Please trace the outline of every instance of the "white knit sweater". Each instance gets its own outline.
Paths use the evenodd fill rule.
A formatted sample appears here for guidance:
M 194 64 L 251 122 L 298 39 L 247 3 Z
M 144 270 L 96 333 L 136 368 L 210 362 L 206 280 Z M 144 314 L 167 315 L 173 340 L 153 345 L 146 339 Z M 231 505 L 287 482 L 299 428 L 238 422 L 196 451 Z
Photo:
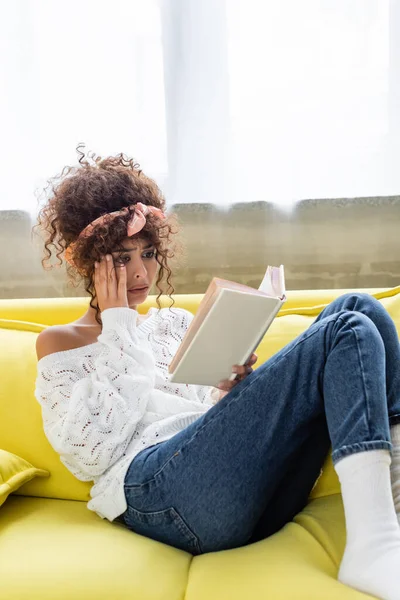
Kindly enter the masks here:
M 41 405 L 45 432 L 50 443 L 59 454 L 64 465 L 81 481 L 94 481 L 88 508 L 111 521 L 127 509 L 124 493 L 124 479 L 129 466 L 135 455 L 144 448 L 168 439 L 192 423 L 208 410 L 218 396 L 218 389 L 210 387 L 170 383 L 168 379 L 168 367 L 193 317 L 191 313 L 182 309 L 150 309 L 146 320 L 137 324 L 138 313 L 134 309 L 119 307 L 102 311 L 102 330 L 97 342 L 78 348 L 54 353 L 39 359 L 35 395 Z

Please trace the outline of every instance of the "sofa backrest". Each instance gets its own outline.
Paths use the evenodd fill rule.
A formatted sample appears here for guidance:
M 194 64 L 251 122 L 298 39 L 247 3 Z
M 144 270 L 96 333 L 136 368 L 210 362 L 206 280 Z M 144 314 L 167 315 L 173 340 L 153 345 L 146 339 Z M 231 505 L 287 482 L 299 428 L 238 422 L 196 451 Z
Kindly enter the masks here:
M 51 477 L 34 479 L 20 489 L 18 493 L 28 495 L 79 500 L 88 501 L 91 484 L 78 481 L 64 466 L 48 442 L 43 431 L 40 407 L 34 396 L 37 363 L 35 349 L 36 336 L 47 325 L 66 323 L 74 320 L 84 313 L 88 305 L 88 298 L 57 298 L 52 299 L 0 300 L 0 346 L 1 362 L 0 411 L 0 448 L 21 456 L 35 466 L 49 471 Z M 307 328 L 326 304 L 346 290 L 328 290 L 315 292 L 290 292 L 290 298 L 258 348 L 259 365 Z M 369 290 L 380 299 L 394 319 L 400 333 L 400 287 L 389 290 Z M 329 458 L 324 473 L 312 493 L 313 498 L 339 492 L 339 484 Z M 203 295 L 176 295 L 176 305 L 195 313 Z M 150 306 L 156 306 L 155 297 L 151 297 L 139 309 L 145 314 Z

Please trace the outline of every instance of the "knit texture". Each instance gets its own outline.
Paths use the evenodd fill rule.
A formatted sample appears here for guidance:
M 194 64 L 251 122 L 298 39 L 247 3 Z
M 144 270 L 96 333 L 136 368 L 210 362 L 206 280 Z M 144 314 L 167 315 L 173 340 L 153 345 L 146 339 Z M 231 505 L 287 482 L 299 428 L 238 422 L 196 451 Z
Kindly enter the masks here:
M 94 481 L 88 506 L 102 517 L 113 520 L 127 509 L 123 486 L 126 472 L 135 455 L 145 448 L 168 439 L 192 423 L 208 410 L 218 396 L 218 390 L 212 387 L 170 383 L 168 379 L 168 367 L 193 317 L 191 313 L 183 309 L 150 309 L 147 319 L 138 324 L 138 311 L 125 307 L 105 309 L 102 313 L 102 332 L 95 343 L 82 347 L 47 355 L 38 362 L 35 396 L 41 405 L 45 433 L 51 445 L 59 453 L 62 463 L 81 481 Z

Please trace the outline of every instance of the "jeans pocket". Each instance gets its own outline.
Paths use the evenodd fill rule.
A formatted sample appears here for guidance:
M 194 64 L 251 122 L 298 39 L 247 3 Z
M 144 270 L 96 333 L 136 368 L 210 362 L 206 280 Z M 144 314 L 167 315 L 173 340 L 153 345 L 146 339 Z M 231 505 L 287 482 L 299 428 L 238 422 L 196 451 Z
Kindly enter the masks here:
M 173 507 L 158 511 L 146 512 L 140 511 L 128 505 L 127 511 L 124 515 L 124 520 L 127 527 L 136 533 L 160 542 L 167 544 L 195 555 L 201 553 L 199 541 L 197 537 L 191 530 L 179 514 Z

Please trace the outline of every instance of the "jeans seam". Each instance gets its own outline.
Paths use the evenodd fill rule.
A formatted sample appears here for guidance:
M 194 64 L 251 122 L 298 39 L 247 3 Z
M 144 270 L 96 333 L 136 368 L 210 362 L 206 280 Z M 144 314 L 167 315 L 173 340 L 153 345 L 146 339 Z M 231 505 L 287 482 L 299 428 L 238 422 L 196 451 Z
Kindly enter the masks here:
M 348 322 L 353 334 L 354 334 L 357 346 L 357 352 L 362 379 L 364 391 L 366 409 L 367 415 L 368 431 L 368 435 L 371 436 L 371 432 L 370 427 L 371 424 L 370 409 L 367 393 L 366 394 L 367 388 L 365 380 L 365 373 L 363 367 L 358 337 L 355 329 L 350 322 Z M 341 315 L 339 319 L 346 323 Z
M 140 524 L 150 526 L 154 526 L 154 522 L 152 522 L 152 517 L 155 515 L 162 515 L 166 513 L 170 516 L 172 521 L 180 533 L 185 539 L 194 549 L 196 551 L 201 554 L 202 550 L 199 538 L 188 524 L 179 511 L 173 505 L 167 505 L 167 508 L 159 510 L 154 510 L 148 511 L 144 510 L 140 510 L 128 504 L 127 510 L 128 518 L 131 516 L 132 520 L 138 519 Z
M 332 452 L 332 461 L 335 465 L 341 459 L 356 453 L 364 451 L 369 451 L 373 450 L 382 449 L 390 451 L 392 450 L 392 445 L 390 441 L 384 440 L 370 440 L 372 441 L 358 442 L 343 446 Z
M 197 535 L 182 516 L 181 512 L 174 507 L 171 507 L 175 514 L 174 519 L 176 525 L 183 536 L 185 536 L 189 543 L 190 543 L 194 546 L 198 553 L 202 554 L 202 549 L 199 537 Z M 184 527 L 181 526 L 183 522 Z M 190 541 L 188 540 L 190 535 Z

